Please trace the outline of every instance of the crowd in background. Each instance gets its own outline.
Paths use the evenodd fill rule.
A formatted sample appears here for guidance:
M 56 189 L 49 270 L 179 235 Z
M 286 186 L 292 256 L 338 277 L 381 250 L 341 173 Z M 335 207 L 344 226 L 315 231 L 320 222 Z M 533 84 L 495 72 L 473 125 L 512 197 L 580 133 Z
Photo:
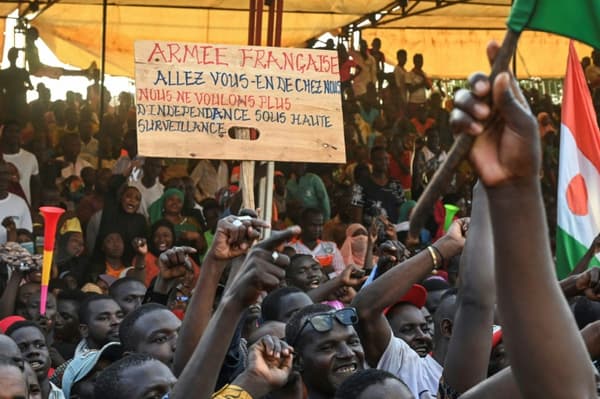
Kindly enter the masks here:
M 538 328 L 565 329 L 555 337 L 572 343 L 571 355 L 585 351 L 552 285 L 552 254 L 544 250 L 531 258 L 547 265 L 525 263 L 528 249 L 517 243 L 520 236 L 532 233 L 531 244 L 554 249 L 559 144 L 560 106 L 536 90 L 522 90 L 526 122 L 520 125 L 527 134 L 532 160 L 539 148 L 539 168 L 534 168 L 525 191 L 506 196 L 476 163 L 463 162 L 430 212 L 416 242 L 408 240 L 408 222 L 416 202 L 451 148 L 460 118 L 485 119 L 473 106 L 482 90 L 448 93 L 426 73 L 427 64 L 422 55 L 397 50 L 394 71 L 385 74 L 382 43 L 376 38 L 370 46 L 362 39 L 357 51 L 338 44 L 347 163 L 338 165 L 277 162 L 273 189 L 272 236 L 250 248 L 267 225 L 254 210 L 242 208 L 239 161 L 151 158 L 138 155 L 134 94 L 101 95 L 97 80 L 89 86 L 86 97 L 70 91 L 65 99 L 54 100 L 44 84 L 37 84 L 38 99 L 27 104 L 26 91 L 33 90 L 27 71 L 16 66 L 16 50 L 9 51 L 10 68 L 0 71 L 0 149 L 0 246 L 0 296 L 0 345 L 0 369 L 10 377 L 17 367 L 25 377 L 27 398 L 209 398 L 247 397 L 292 398 L 455 398 L 510 365 L 517 365 L 507 391 L 525 393 L 562 390 L 546 378 L 544 388 L 535 388 L 522 381 L 536 378 L 536 352 L 543 350 L 553 359 L 553 349 L 534 347 L 529 364 L 514 352 L 533 339 L 528 332 L 516 343 L 519 322 L 534 330 L 535 324 L 521 321 L 510 294 L 528 301 L 527 310 L 534 311 L 537 302 L 518 288 L 511 294 L 507 282 L 494 281 L 494 268 L 505 271 L 509 282 L 518 282 L 519 266 L 530 268 L 523 278 L 539 273 L 540 283 L 531 283 L 531 292 L 543 293 L 558 309 L 549 321 L 540 315 Z M 599 273 L 584 270 L 600 246 L 599 239 L 561 287 L 570 303 L 579 327 L 595 332 L 600 310 L 594 296 Z M 57 206 L 66 210 L 58 224 L 46 315 L 39 315 L 41 270 L 23 254 L 41 252 L 44 236 L 39 206 Z M 600 110 L 600 52 L 581 60 L 598 115 Z M 502 220 L 520 216 L 531 210 L 530 227 L 517 223 L 513 237 Z M 572 370 L 580 371 L 580 393 L 590 386 L 584 361 Z M 593 360 L 597 344 L 586 339 Z M 495 315 L 496 289 L 502 313 Z M 455 205 L 456 214 L 448 216 L 446 205 Z M 513 265 L 500 264 L 499 252 Z M 481 398 L 476 391 L 461 398 Z M 267 172 L 257 165 L 257 178 Z M 471 233 L 480 239 L 465 241 Z M 23 252 L 8 244 L 18 243 Z

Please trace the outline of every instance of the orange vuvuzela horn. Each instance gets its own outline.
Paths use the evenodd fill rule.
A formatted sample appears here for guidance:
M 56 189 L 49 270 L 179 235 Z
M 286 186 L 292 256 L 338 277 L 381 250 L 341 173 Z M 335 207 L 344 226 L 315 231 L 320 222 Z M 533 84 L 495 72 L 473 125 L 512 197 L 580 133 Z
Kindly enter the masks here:
M 40 207 L 40 211 L 44 218 L 44 240 L 43 259 L 40 308 L 40 314 L 44 315 L 46 312 L 46 307 L 49 281 L 51 272 L 56 230 L 59 218 L 65 212 L 64 209 L 56 207 Z

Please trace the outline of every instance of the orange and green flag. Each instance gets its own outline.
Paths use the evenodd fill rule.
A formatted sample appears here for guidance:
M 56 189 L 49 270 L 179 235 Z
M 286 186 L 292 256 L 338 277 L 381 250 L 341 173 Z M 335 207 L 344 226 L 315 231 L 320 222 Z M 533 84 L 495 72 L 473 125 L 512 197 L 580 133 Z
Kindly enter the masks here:
M 600 169 L 600 132 L 590 93 L 573 42 L 570 45 L 566 76 L 564 80 L 560 146 L 558 190 L 557 196 L 558 211 L 558 223 L 556 245 L 557 274 L 562 278 L 566 277 L 583 256 L 600 230 Z M 595 266 L 600 265 L 598 258 L 594 257 L 590 263 Z
M 600 50 L 600 0 L 576 0 L 572 1 L 550 0 L 515 0 L 508 21 L 508 27 L 512 30 L 519 33 L 525 30 L 535 30 L 553 33 L 580 41 Z
M 563 94 L 558 191 L 557 195 L 558 211 L 557 239 L 556 243 L 557 273 L 560 278 L 565 278 L 585 253 L 600 230 L 600 204 L 597 200 L 600 196 L 600 132 L 587 83 L 572 42 L 571 41 Z M 600 50 L 600 0 L 581 0 L 571 1 L 549 0 L 515 0 L 507 24 L 512 31 L 520 33 L 524 30 L 534 30 L 558 34 L 587 44 Z M 594 265 L 600 265 L 599 259 L 595 256 L 590 263 Z

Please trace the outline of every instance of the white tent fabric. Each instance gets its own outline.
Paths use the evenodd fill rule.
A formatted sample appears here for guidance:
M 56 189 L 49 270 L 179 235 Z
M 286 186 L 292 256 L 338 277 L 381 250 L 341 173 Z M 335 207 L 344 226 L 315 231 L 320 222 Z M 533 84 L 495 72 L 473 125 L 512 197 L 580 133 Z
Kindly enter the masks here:
M 134 76 L 133 46 L 134 40 L 161 40 L 187 42 L 235 44 L 246 44 L 248 35 L 249 5 L 248 0 L 218 0 L 202 1 L 180 0 L 112 0 L 108 8 L 107 49 L 107 72 L 116 75 Z M 101 0 L 67 0 L 54 4 L 32 22 L 40 31 L 41 37 L 63 62 L 82 67 L 88 66 L 91 60 L 99 61 L 101 52 L 101 33 L 102 13 Z M 369 13 L 385 7 L 390 0 L 372 0 L 365 2 L 350 0 L 325 1 L 321 0 L 284 0 L 282 46 L 304 46 L 307 40 L 352 22 Z M 266 31 L 268 17 L 266 7 L 263 13 L 263 31 Z
M 490 68 L 486 56 L 485 49 L 488 42 L 495 39 L 500 44 L 504 35 L 504 31 L 494 30 L 426 30 L 422 29 L 396 30 L 388 30 L 368 29 L 363 32 L 363 37 L 370 43 L 373 38 L 378 37 L 382 40 L 386 61 L 392 64 L 396 64 L 396 51 L 401 48 L 407 50 L 409 59 L 406 65 L 407 70 L 412 68 L 412 58 L 415 53 L 423 53 L 424 61 L 423 70 L 430 76 L 436 78 L 464 79 L 471 73 L 475 71 L 489 72 Z M 568 49 L 568 39 L 555 35 L 542 32 L 534 32 L 526 31 L 521 35 L 517 51 L 517 77 L 522 78 L 562 78 L 565 74 Z M 592 49 L 585 45 L 577 43 L 577 51 L 581 57 L 590 55 Z
M 454 78 L 464 78 L 474 70 L 489 71 L 489 66 L 485 54 L 485 47 L 492 38 L 501 43 L 503 38 L 507 20 L 510 10 L 511 0 L 449 0 L 441 2 L 438 7 L 436 0 L 408 1 L 408 13 L 403 14 L 401 9 L 386 13 L 378 22 L 376 27 L 363 29 L 363 37 L 370 42 L 375 37 L 380 37 L 386 58 L 392 64 L 396 63 L 396 51 L 401 48 L 406 49 L 409 55 L 408 68 L 412 68 L 412 54 L 422 53 L 425 61 L 424 70 L 433 77 Z M 568 39 L 552 34 L 526 31 L 520 37 L 517 56 L 517 75 L 522 78 L 536 77 L 545 78 L 555 78 L 564 76 L 568 49 Z M 579 56 L 591 55 L 591 47 L 576 43 Z

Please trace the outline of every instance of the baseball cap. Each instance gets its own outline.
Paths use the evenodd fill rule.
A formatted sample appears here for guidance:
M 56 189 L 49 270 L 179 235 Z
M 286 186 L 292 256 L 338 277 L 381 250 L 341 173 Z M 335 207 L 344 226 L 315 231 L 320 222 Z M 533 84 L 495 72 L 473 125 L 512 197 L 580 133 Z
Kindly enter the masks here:
M 114 354 L 121 351 L 121 344 L 117 342 L 110 342 L 98 350 L 90 350 L 75 356 L 66 368 L 63 375 L 61 388 L 66 398 L 70 398 L 70 391 L 74 384 L 83 379 L 91 372 L 92 372 L 99 360 L 104 357 L 108 358 L 112 358 Z
M 0 332 L 5 333 L 6 330 L 15 323 L 20 321 L 24 321 L 26 319 L 24 318 L 16 315 L 12 315 L 7 317 L 0 320 Z
M 425 288 L 418 284 L 414 284 L 407 293 L 403 296 L 393 305 L 385 309 L 383 313 L 386 315 L 395 305 L 402 303 L 409 303 L 415 306 L 420 309 L 425 305 L 427 296 L 427 292 Z

